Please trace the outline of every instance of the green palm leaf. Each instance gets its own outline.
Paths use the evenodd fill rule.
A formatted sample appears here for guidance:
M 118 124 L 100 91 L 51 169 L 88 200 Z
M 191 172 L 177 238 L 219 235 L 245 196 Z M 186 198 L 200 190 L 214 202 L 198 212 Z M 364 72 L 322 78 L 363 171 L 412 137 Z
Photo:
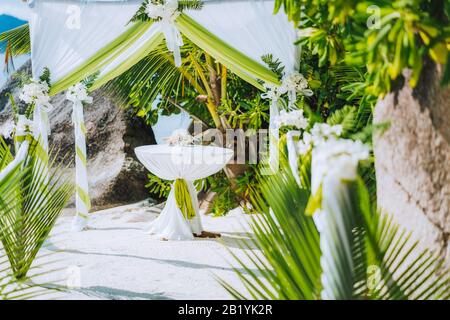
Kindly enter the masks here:
M 281 299 L 319 299 L 324 287 L 323 279 L 327 279 L 326 286 L 332 285 L 333 298 L 349 299 L 446 299 L 450 297 L 450 274 L 448 269 L 443 266 L 443 260 L 428 250 L 418 250 L 418 243 L 411 240 L 411 235 L 398 227 L 388 215 L 382 214 L 373 209 L 368 191 L 362 180 L 349 184 L 347 196 L 338 198 L 340 214 L 337 210 L 334 215 L 341 214 L 346 228 L 334 228 L 336 223 L 324 228 L 330 246 L 334 251 L 327 252 L 330 267 L 322 270 L 320 261 L 323 256 L 321 252 L 320 237 L 312 218 L 305 215 L 305 208 L 309 195 L 309 190 L 299 188 L 284 160 L 281 160 L 282 168 L 276 175 L 262 179 L 263 196 L 256 201 L 255 206 L 262 214 L 253 218 L 252 227 L 255 234 L 255 246 L 261 250 L 262 256 L 253 250 L 246 250 L 246 255 L 252 264 L 235 257 L 240 266 L 248 273 L 244 275 L 239 269 L 235 270 L 249 293 L 240 292 L 221 280 L 222 284 L 234 298 Z M 242 243 L 243 249 L 250 249 L 248 245 Z M 343 245 L 343 241 L 351 245 Z
M 21 176 L 13 173 L 15 180 L 2 182 L 3 191 L 0 196 L 0 226 L 3 248 L 7 255 L 13 272 L 16 279 L 25 279 L 28 272 L 44 241 L 48 236 L 58 216 L 73 193 L 73 185 L 62 178 L 57 169 L 48 175 L 47 167 L 37 158 L 37 144 L 33 140 L 27 157 L 24 162 L 19 168 Z M 3 147 L 0 151 L 1 159 L 12 159 L 9 149 Z
M 29 30 L 29 24 L 25 24 L 0 34 L 0 42 L 5 41 L 7 44 L 7 48 L 9 48 L 11 54 L 15 56 L 30 53 L 31 49 Z
M 245 275 L 236 271 L 244 283 L 252 298 L 261 299 L 316 299 L 320 292 L 320 273 L 321 275 L 319 236 L 312 218 L 304 215 L 305 208 L 309 195 L 309 190 L 299 188 L 289 169 L 285 167 L 275 175 L 268 178 L 262 185 L 262 191 L 263 197 L 255 204 L 263 214 L 253 219 L 252 228 L 256 238 L 255 244 L 263 253 L 263 257 L 251 250 L 246 250 L 248 257 L 253 263 L 258 272 L 251 271 L 251 266 L 241 260 L 237 260 L 242 268 L 246 269 L 249 275 Z M 236 298 L 241 298 L 245 296 L 222 282 L 227 290 Z M 270 211 L 267 203 L 271 207 Z

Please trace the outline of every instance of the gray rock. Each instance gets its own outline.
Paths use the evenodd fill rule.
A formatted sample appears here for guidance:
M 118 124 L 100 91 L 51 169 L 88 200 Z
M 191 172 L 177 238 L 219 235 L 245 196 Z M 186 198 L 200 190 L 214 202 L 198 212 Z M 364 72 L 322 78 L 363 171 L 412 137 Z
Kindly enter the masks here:
M 100 89 L 91 94 L 95 102 L 85 106 L 85 122 L 87 130 L 87 140 L 88 174 L 91 199 L 95 210 L 136 202 L 148 198 L 149 194 L 145 187 L 147 180 L 147 172 L 137 159 L 134 153 L 134 147 L 156 143 L 152 129 L 138 119 L 130 117 L 124 109 L 118 107 L 113 98 L 105 95 Z M 65 94 L 59 94 L 52 98 L 52 104 L 56 109 L 50 113 L 51 130 L 50 147 L 57 156 L 57 163 L 63 163 L 69 175 L 74 178 L 74 134 L 72 122 L 72 104 L 65 99 Z M 5 97 L 5 93 L 12 92 L 17 103 L 19 90 L 17 80 L 10 79 L 0 91 L 0 131 L 12 122 L 12 114 L 9 99 Z M 31 64 L 27 63 L 20 71 L 29 72 Z
M 450 208 L 450 89 L 440 87 L 440 81 L 442 70 L 430 63 L 426 63 L 418 87 L 413 90 L 406 84 L 400 87 L 397 91 L 386 96 L 376 107 L 374 118 L 374 123 L 390 122 L 390 127 L 386 132 L 375 139 L 375 148 L 378 202 L 382 209 L 393 216 L 400 225 L 413 232 L 413 236 L 420 241 L 422 248 L 429 248 L 436 251 L 449 262 Z M 405 72 L 406 82 L 410 76 L 410 72 Z

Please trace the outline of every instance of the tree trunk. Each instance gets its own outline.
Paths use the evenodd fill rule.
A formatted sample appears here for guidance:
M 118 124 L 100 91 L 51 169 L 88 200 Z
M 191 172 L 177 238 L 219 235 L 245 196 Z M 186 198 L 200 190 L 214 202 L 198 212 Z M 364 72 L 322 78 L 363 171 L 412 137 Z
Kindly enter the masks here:
M 450 88 L 444 88 L 440 86 L 442 68 L 430 62 L 426 62 L 417 88 L 411 89 L 407 84 L 411 72 L 405 71 L 405 82 L 401 87 L 378 102 L 374 115 L 374 123 L 390 123 L 390 127 L 384 132 L 374 137 L 374 147 L 376 163 L 377 189 L 378 203 L 383 212 L 393 215 L 394 219 L 404 228 L 412 232 L 415 239 L 420 240 L 420 247 L 434 250 L 447 259 L 448 265 L 450 252 L 448 244 L 450 232 Z

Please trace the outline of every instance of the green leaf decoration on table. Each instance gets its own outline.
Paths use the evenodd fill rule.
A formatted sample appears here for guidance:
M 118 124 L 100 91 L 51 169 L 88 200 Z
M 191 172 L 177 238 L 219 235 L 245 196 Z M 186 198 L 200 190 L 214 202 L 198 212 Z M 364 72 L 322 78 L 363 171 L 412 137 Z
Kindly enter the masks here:
M 183 179 L 176 179 L 174 185 L 174 189 L 175 197 L 177 205 L 180 209 L 184 215 L 185 219 L 189 220 L 195 217 L 196 213 L 193 206 L 191 196 L 186 181 Z

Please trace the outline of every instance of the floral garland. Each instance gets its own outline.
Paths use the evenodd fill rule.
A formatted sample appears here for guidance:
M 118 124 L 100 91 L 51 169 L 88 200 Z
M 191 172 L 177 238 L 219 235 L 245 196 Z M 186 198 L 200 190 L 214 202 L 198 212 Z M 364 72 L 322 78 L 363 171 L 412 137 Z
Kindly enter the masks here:
M 300 154 L 303 155 L 307 154 L 313 147 L 317 147 L 327 141 L 331 139 L 340 137 L 342 133 L 343 129 L 342 125 L 336 125 L 332 126 L 326 123 L 316 123 L 311 130 L 311 132 L 303 132 L 303 139 L 299 141 L 297 146 Z

